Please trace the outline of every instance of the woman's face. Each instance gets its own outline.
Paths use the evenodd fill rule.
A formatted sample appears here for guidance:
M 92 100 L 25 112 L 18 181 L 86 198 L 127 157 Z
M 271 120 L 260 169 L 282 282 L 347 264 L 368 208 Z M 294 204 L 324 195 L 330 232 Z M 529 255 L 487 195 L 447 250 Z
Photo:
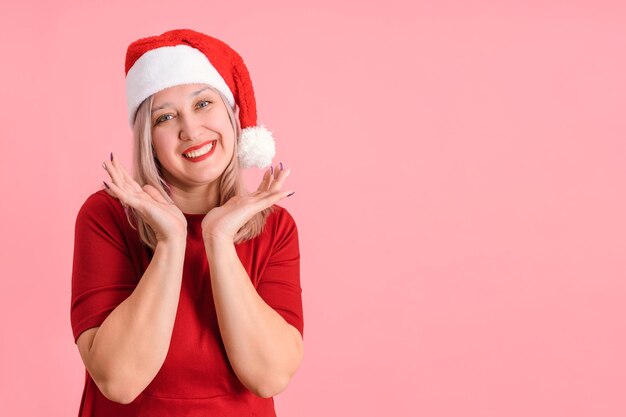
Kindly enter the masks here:
M 152 107 L 151 124 L 153 145 L 157 158 L 161 165 L 164 178 L 168 183 L 182 189 L 187 189 L 213 182 L 221 176 L 233 156 L 235 136 L 226 107 L 219 94 L 204 84 L 187 84 L 167 88 L 155 94 Z

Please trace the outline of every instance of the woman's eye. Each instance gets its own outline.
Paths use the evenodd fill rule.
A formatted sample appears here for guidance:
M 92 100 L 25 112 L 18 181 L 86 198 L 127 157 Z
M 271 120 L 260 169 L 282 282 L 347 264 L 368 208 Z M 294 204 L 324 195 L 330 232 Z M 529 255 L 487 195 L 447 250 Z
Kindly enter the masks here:
M 164 115 L 163 115 L 157 118 L 155 124 L 156 125 L 163 121 L 168 120 L 170 119 L 163 119 L 167 116 L 171 116 L 170 114 L 166 114 Z
M 200 107 L 204 107 L 209 106 L 207 105 L 211 103 L 211 102 L 207 100 L 200 100 L 202 101 L 198 102 L 198 104 Z M 206 106 L 201 106 L 202 103 L 207 103 Z

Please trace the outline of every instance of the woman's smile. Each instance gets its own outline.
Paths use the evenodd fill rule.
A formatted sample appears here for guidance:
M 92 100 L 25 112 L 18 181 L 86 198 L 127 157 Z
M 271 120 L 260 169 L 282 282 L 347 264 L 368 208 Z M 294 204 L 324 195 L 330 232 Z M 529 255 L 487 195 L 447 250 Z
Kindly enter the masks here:
M 213 154 L 218 140 L 211 140 L 213 141 L 208 141 L 200 145 L 192 147 L 188 149 L 183 153 L 183 157 L 187 160 L 191 162 L 198 162 L 208 158 Z

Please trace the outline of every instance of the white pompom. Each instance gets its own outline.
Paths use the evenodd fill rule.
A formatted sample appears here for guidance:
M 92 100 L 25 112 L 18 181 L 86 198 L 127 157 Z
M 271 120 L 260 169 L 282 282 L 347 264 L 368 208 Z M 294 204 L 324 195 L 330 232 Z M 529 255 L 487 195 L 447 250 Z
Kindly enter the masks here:
M 260 125 L 245 128 L 242 130 L 238 148 L 238 155 L 240 166 L 245 169 L 254 166 L 260 168 L 264 168 L 270 165 L 275 154 L 275 142 L 271 131 Z

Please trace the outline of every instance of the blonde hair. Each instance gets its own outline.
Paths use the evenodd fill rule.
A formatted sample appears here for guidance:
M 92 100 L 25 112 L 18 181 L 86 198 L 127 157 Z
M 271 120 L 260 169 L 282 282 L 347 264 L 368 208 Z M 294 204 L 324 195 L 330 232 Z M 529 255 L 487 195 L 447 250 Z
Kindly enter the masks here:
M 168 202 L 174 203 L 171 197 L 169 186 L 162 176 L 160 164 L 156 157 L 152 144 L 151 113 L 154 95 L 151 95 L 140 104 L 135 117 L 133 132 L 134 136 L 133 159 L 133 176 L 136 182 L 142 187 L 147 184 L 154 186 Z M 216 181 L 219 181 L 219 206 L 221 206 L 234 196 L 246 196 L 250 194 L 244 185 L 237 155 L 238 145 L 238 139 L 241 134 L 241 125 L 233 110 L 221 92 L 211 86 L 211 89 L 219 94 L 227 110 L 235 135 L 234 151 L 231 160 L 223 173 Z M 268 216 L 275 210 L 275 206 L 270 206 L 254 215 L 250 220 L 239 229 L 234 238 L 234 245 L 258 236 L 263 230 Z M 132 227 L 139 231 L 141 241 L 154 252 L 157 242 L 154 231 L 138 214 L 134 208 L 128 207 L 125 212 Z

